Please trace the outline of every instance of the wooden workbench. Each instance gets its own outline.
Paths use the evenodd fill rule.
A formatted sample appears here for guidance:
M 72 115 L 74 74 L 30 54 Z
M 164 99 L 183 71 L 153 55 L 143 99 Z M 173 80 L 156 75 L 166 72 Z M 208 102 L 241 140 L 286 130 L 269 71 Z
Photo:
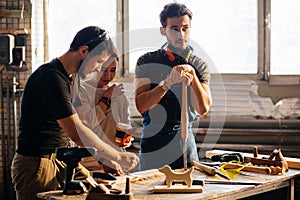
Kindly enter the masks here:
M 234 176 L 233 179 L 237 181 L 254 182 L 261 183 L 257 185 L 223 184 L 205 184 L 202 193 L 182 193 L 170 194 L 172 193 L 157 194 L 152 191 L 154 185 L 160 185 L 164 184 L 164 177 L 157 169 L 133 173 L 129 176 L 131 179 L 131 191 L 133 194 L 134 199 L 140 199 L 147 200 L 158 199 L 162 200 L 167 199 L 206 199 L 238 199 L 252 196 L 284 188 L 288 188 L 288 198 L 294 200 L 294 179 L 300 176 L 300 170 L 289 169 L 287 173 L 280 175 L 266 175 L 247 172 L 243 172 Z M 38 197 L 42 199 L 55 200 L 75 199 L 84 200 L 87 194 L 77 195 L 63 195 L 61 191 L 51 191 L 49 192 L 39 193 Z M 196 169 L 193 173 L 193 179 L 226 180 L 218 176 L 207 176 Z M 125 185 L 125 180 L 126 176 L 120 176 L 114 187 L 124 191 Z

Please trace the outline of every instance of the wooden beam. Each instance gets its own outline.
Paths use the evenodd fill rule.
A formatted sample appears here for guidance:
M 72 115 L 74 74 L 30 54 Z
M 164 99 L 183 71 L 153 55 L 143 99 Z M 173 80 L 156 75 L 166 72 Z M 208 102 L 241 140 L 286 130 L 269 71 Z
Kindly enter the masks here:
M 22 10 L 12 9 L 4 9 L 6 10 L 1 10 L 0 15 L 1 18 L 21 18 L 22 12 Z M 26 18 L 30 18 L 31 16 L 30 12 L 27 12 L 26 9 L 23 13 L 23 17 Z
M 29 33 L 27 29 L 25 28 L 23 29 L 2 29 L 0 30 L 0 34 L 6 34 L 19 35 L 23 35 L 21 34 L 27 35 Z

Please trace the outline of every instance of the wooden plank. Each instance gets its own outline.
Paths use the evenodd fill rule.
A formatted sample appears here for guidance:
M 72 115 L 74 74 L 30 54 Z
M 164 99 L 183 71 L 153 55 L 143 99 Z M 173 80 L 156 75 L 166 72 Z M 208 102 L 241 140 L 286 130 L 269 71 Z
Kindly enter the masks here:
M 58 200 L 72 199 L 76 200 L 75 199 L 79 200 L 81 199 L 85 199 L 87 195 L 87 193 L 82 194 L 78 195 L 64 195 L 62 190 L 58 190 L 56 191 L 51 191 L 39 193 L 37 193 L 37 197 L 40 199 Z
M 169 187 L 166 185 L 155 185 L 153 188 L 153 192 L 158 193 L 202 193 L 203 191 L 203 187 L 199 185 L 196 185 L 189 187 L 186 185 L 173 185 L 170 187 Z
M 222 177 L 216 176 L 208 176 L 196 169 L 193 173 L 193 180 L 204 180 L 215 181 L 215 184 L 210 183 L 204 184 L 202 193 L 196 192 L 184 193 L 180 192 L 172 193 L 173 192 L 163 193 L 154 193 L 153 190 L 154 186 L 165 186 L 165 176 L 156 169 L 146 171 L 136 172 L 129 175 L 132 181 L 131 184 L 131 193 L 133 194 L 133 198 L 137 200 L 150 200 L 155 199 L 166 200 L 189 199 L 194 200 L 221 199 L 238 199 L 250 196 L 258 195 L 262 193 L 272 191 L 284 187 L 290 187 L 289 182 L 296 177 L 300 175 L 300 170 L 289 169 L 284 175 L 269 175 L 247 172 L 233 175 L 234 180 L 243 183 L 248 183 L 246 184 L 238 184 L 233 181 L 230 183 L 226 183 Z M 54 192 L 47 192 L 48 196 L 44 193 L 40 193 L 37 195 L 43 199 L 52 200 L 77 199 L 82 200 L 86 199 L 87 194 L 77 195 L 63 195 L 62 191 L 58 192 L 52 191 Z M 112 187 L 124 191 L 125 185 L 125 179 L 129 176 L 119 176 L 117 183 Z M 140 177 L 140 181 L 135 181 L 134 177 Z M 194 186 L 200 186 L 199 184 Z

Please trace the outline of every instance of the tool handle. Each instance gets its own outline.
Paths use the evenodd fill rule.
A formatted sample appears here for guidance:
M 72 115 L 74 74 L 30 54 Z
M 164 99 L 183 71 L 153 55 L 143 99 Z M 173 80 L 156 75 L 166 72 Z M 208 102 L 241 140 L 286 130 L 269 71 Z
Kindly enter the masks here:
M 269 167 L 265 167 L 251 166 L 245 166 L 237 164 L 231 163 L 227 163 L 229 164 L 224 165 L 224 169 L 234 169 L 243 168 L 240 170 L 244 171 L 253 172 L 263 174 L 271 174 L 271 169 Z
M 182 100 L 181 117 L 181 137 L 183 144 L 183 159 L 184 169 L 187 170 L 187 149 L 186 144 L 187 146 L 188 130 L 188 119 L 189 121 L 188 112 L 187 94 L 187 87 L 185 83 L 182 83 Z
M 199 163 L 195 161 L 192 161 L 191 164 L 193 166 L 197 168 L 198 168 L 203 171 L 209 175 L 214 176 L 216 173 L 217 168 L 216 170 L 216 168 L 204 165 Z
M 186 142 L 188 137 L 187 135 L 188 133 L 188 125 L 189 121 L 188 112 L 187 92 L 187 87 L 183 82 L 182 85 L 182 97 L 181 114 L 181 137 L 184 142 Z M 184 153 L 186 150 L 187 149 L 184 149 Z

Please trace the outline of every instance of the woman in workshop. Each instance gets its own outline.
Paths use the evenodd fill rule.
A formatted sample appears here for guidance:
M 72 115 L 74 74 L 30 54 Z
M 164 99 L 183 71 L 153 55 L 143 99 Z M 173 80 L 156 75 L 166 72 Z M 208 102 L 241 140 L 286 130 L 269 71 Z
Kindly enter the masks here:
M 72 95 L 72 77 L 78 73 L 83 77 L 90 72 L 97 70 L 113 54 L 114 46 L 110 38 L 105 30 L 96 26 L 89 26 L 79 31 L 74 38 L 68 51 L 61 56 L 41 66 L 31 74 L 24 88 L 21 108 L 20 133 L 18 140 L 18 147 L 12 162 L 11 170 L 12 182 L 16 191 L 17 200 L 37 199 L 36 194 L 41 192 L 60 189 L 63 185 L 64 178 L 66 174 L 66 164 L 56 158 L 55 152 L 57 148 L 70 146 L 70 139 L 80 146 L 94 147 L 98 150 L 95 157 L 104 161 L 105 164 L 117 169 L 123 168 L 129 170 L 135 167 L 140 159 L 133 153 L 118 151 L 99 138 L 93 131 L 83 124 L 73 106 L 72 102 L 80 103 L 81 102 Z M 86 172 L 84 175 L 89 176 Z
M 76 108 L 79 115 L 86 125 L 97 133 L 105 132 L 105 135 L 101 134 L 99 137 L 111 144 L 123 150 L 131 145 L 132 138 L 135 128 L 132 128 L 129 116 L 129 103 L 124 91 L 123 84 L 110 84 L 115 77 L 119 59 L 119 53 L 115 47 L 114 52 L 108 60 L 104 63 L 99 71 L 95 71 L 87 75 L 85 79 L 80 82 L 80 86 L 79 93 L 81 101 L 81 105 Z M 96 166 L 93 158 L 84 158 L 81 163 L 85 166 L 97 167 L 98 163 Z M 112 170 L 108 166 L 102 165 L 104 170 L 107 172 L 119 175 L 121 174 L 121 172 Z M 127 133 L 121 138 L 117 138 L 116 132 L 120 127 Z M 103 131 L 96 131 L 100 129 Z

